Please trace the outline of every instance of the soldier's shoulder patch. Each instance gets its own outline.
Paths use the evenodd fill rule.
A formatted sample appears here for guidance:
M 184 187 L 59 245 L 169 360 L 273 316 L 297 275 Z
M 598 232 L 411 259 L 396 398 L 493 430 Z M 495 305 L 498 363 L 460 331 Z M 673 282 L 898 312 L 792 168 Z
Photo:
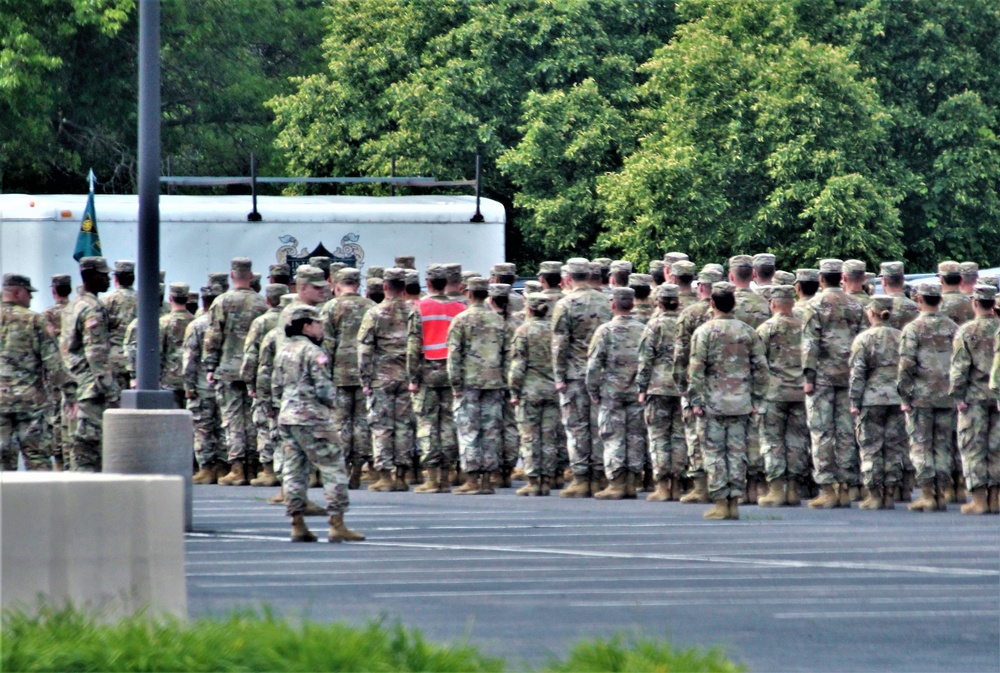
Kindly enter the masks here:
M 317 363 L 322 366 L 326 366 L 329 362 L 329 358 L 325 352 L 322 352 L 317 355 L 316 359 Z
M 100 322 L 97 317 L 92 317 L 85 322 L 85 327 L 88 329 L 95 329 L 99 326 Z

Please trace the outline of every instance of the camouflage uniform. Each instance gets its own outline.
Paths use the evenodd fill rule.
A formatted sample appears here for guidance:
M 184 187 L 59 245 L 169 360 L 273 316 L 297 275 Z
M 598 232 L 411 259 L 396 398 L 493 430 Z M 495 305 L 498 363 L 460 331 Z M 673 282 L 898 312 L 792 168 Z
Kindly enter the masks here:
M 688 370 L 688 397 L 692 408 L 701 407 L 704 412 L 704 431 L 702 448 L 705 470 L 708 476 L 708 490 L 711 500 L 716 501 L 744 496 L 746 486 L 747 436 L 752 412 L 760 405 L 767 389 L 767 365 L 760 339 L 748 324 L 729 314 L 713 319 L 698 328 L 693 335 Z M 716 283 L 712 292 L 724 291 L 723 286 L 733 287 L 728 283 Z
M 159 324 L 160 375 L 161 387 L 174 392 L 176 406 L 180 409 L 186 408 L 183 371 L 184 339 L 187 326 L 192 322 L 193 317 L 185 308 L 160 317 Z M 171 283 L 171 296 L 186 303 L 189 287 L 182 283 Z
M 970 297 L 959 290 L 942 290 L 942 299 L 939 308 L 939 312 L 945 315 L 958 325 L 961 325 L 969 321 L 973 320 L 975 317 Z
M 126 382 L 124 387 L 130 387 L 131 381 L 135 380 L 137 376 L 136 372 L 137 362 L 136 363 L 138 340 L 138 321 L 135 317 L 128 325 L 124 333 L 122 347 L 125 369 L 125 373 L 122 379 Z
M 492 474 L 499 470 L 505 382 L 508 348 L 508 331 L 501 317 L 480 302 L 472 302 L 467 310 L 454 319 L 448 334 L 448 348 L 447 371 L 455 399 L 455 421 L 459 444 L 462 470 L 468 474 Z M 468 283 L 470 290 L 486 288 L 485 279 L 473 278 Z
M 214 386 L 207 381 L 207 371 L 202 365 L 202 357 L 204 338 L 210 318 L 209 312 L 204 312 L 189 323 L 184 333 L 184 352 L 182 365 L 187 409 L 192 412 L 194 431 L 194 454 L 200 469 L 226 463 L 226 453 L 220 415 Z M 206 292 L 213 293 L 218 292 L 208 287 L 202 287 L 203 297 Z
M 265 464 L 273 461 L 275 436 L 269 407 L 261 402 L 257 384 L 261 345 L 265 336 L 276 327 L 279 321 L 281 310 L 277 304 L 282 296 L 288 293 L 288 287 L 282 284 L 269 284 L 265 291 L 270 304 L 274 304 L 252 322 L 245 341 L 240 373 L 240 377 L 246 384 L 252 400 L 252 417 L 256 430 L 257 444 L 257 452 L 261 462 Z M 269 389 L 266 397 L 271 398 Z
M 508 396 L 504 394 L 503 405 L 503 429 L 499 459 L 500 472 L 503 478 L 503 484 L 507 484 L 508 477 L 513 470 L 517 463 L 520 451 L 520 440 L 516 417 L 516 411 Z M 494 309 L 498 315 L 502 318 L 507 329 L 506 341 L 508 345 L 512 342 L 515 331 L 523 323 L 523 319 L 511 310 L 513 305 L 509 304 L 505 310 Z M 497 297 L 507 297 L 509 302 L 516 294 L 511 291 L 511 286 L 503 283 L 491 283 L 489 287 L 490 299 Z
M 279 344 L 284 341 L 283 326 L 278 326 L 267 333 L 261 341 L 258 357 L 258 368 L 255 382 L 259 407 L 267 418 L 268 422 L 269 441 L 264 445 L 260 455 L 261 463 L 271 462 L 275 475 L 280 476 L 282 472 L 282 457 L 280 433 L 278 427 L 277 417 L 280 410 L 281 400 L 272 397 L 272 383 L 275 361 Z
M 137 318 L 137 292 L 131 287 L 120 287 L 105 295 L 101 301 L 107 311 L 110 348 L 110 362 L 120 388 L 126 389 L 130 386 L 129 373 L 124 347 L 125 331 L 133 320 Z M 115 261 L 115 273 L 134 273 L 136 263 L 126 260 Z
M 49 333 L 43 317 L 14 302 L 4 301 L 0 309 L 0 470 L 17 470 L 19 450 L 28 470 L 51 470 L 52 445 L 47 423 L 49 404 L 42 381 L 49 381 L 53 390 L 65 389 L 72 391 L 73 384 L 66 373 L 57 347 Z M 9 274 L 4 277 L 4 287 L 15 285 L 32 289 L 26 277 Z
M 901 331 L 903 327 L 911 322 L 918 317 L 920 312 L 917 304 L 907 297 L 904 292 L 893 292 L 888 294 L 894 301 L 892 311 L 889 322 L 889 326 Z
M 48 419 L 53 438 L 53 452 L 58 470 L 63 465 L 69 465 L 70 461 L 69 448 L 67 442 L 69 435 L 69 418 L 65 411 L 67 404 L 67 399 L 65 393 L 55 387 L 52 381 L 46 378 L 46 396 L 50 403 Z M 59 297 L 54 305 L 44 310 L 42 315 L 46 322 L 48 332 L 58 349 L 60 341 L 63 316 L 71 307 L 68 298 Z M 60 284 L 70 287 L 71 283 L 68 275 L 53 276 L 53 285 Z

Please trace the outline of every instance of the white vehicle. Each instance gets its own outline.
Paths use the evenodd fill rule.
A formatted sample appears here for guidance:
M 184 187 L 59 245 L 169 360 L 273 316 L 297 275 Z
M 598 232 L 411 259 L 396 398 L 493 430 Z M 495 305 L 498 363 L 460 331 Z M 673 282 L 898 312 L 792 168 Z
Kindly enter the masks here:
M 195 290 L 206 283 L 208 272 L 228 272 L 230 258 L 243 255 L 254 260 L 254 270 L 263 274 L 265 284 L 269 264 L 307 257 L 322 246 L 333 256 L 363 270 L 370 266 L 392 267 L 395 255 L 412 254 L 422 275 L 428 262 L 461 263 L 464 268 L 486 273 L 493 264 L 505 261 L 505 212 L 501 203 L 482 198 L 480 204 L 481 222 L 470 222 L 476 212 L 476 197 L 435 195 L 387 197 L 336 196 L 258 196 L 257 209 L 263 220 L 249 223 L 250 196 L 160 196 L 160 268 L 166 272 L 166 282 L 188 282 Z M 32 308 L 38 311 L 52 304 L 49 288 L 51 275 L 69 272 L 78 283 L 77 266 L 72 257 L 88 195 L 40 195 L 0 194 L 0 273 L 26 274 L 40 291 L 34 295 Z M 113 265 L 115 259 L 137 259 L 138 197 L 134 195 L 95 195 L 95 209 L 103 256 Z

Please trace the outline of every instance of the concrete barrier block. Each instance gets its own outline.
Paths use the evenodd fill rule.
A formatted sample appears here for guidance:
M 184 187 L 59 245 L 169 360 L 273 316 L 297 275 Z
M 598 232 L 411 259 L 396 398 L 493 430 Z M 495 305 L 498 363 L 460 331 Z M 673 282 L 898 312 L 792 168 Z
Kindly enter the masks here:
M 44 472 L 2 472 L 0 478 L 0 604 L 4 609 L 13 608 L 33 612 L 42 604 L 58 608 L 69 605 L 92 612 L 101 619 L 114 620 L 145 610 L 152 615 L 187 616 L 184 564 L 183 481 L 178 477 Z

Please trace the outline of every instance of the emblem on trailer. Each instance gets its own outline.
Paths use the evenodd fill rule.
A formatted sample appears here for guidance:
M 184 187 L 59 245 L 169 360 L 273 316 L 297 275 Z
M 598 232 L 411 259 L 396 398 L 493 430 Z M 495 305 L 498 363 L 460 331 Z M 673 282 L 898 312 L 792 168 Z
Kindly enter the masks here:
M 339 248 L 332 252 L 326 249 L 321 241 L 311 253 L 307 247 L 298 248 L 299 242 L 294 236 L 287 235 L 279 237 L 279 241 L 283 244 L 277 251 L 276 256 L 278 263 L 288 263 L 293 275 L 298 267 L 303 264 L 307 264 L 310 257 L 322 256 L 329 257 L 336 263 L 342 263 L 355 268 L 361 269 L 365 253 L 363 247 L 358 244 L 360 236 L 354 232 L 342 237 Z

